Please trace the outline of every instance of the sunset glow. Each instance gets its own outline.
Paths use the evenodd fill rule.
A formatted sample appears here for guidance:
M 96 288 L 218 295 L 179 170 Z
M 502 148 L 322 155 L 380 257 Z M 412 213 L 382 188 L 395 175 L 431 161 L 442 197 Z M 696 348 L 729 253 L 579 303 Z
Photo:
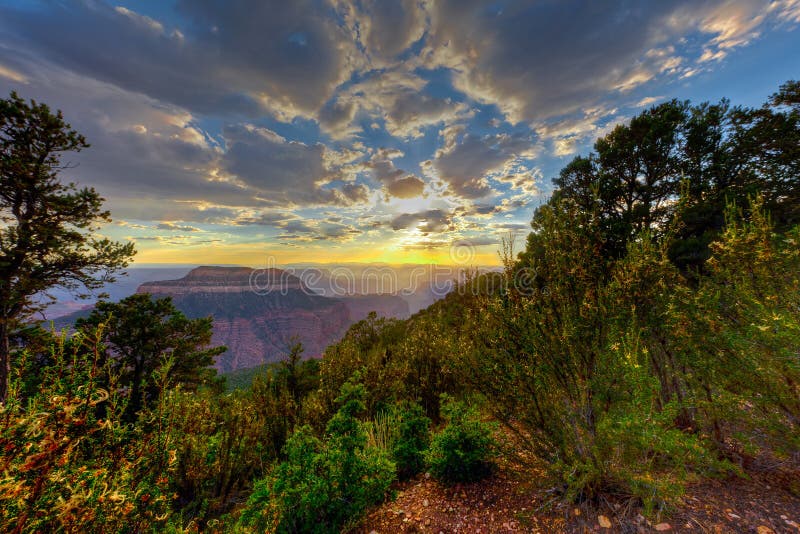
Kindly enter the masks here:
M 715 101 L 724 96 L 742 104 L 757 104 L 800 67 L 798 26 L 800 10 L 796 1 L 657 2 L 616 9 L 595 3 L 551 2 L 346 2 L 338 0 L 290 2 L 244 2 L 241 9 L 222 9 L 213 1 L 40 2 L 1 0 L 0 5 L 0 92 L 16 91 L 59 108 L 93 146 L 75 158 L 65 176 L 94 187 L 106 198 L 115 222 L 103 229 L 111 238 L 136 241 L 138 263 L 229 263 L 257 265 L 270 255 L 285 263 L 304 261 L 342 262 L 449 263 L 454 243 L 470 241 L 475 263 L 497 264 L 500 239 L 512 233 L 525 237 L 533 210 L 550 195 L 551 180 L 570 159 L 591 149 L 594 139 L 653 104 L 674 98 Z

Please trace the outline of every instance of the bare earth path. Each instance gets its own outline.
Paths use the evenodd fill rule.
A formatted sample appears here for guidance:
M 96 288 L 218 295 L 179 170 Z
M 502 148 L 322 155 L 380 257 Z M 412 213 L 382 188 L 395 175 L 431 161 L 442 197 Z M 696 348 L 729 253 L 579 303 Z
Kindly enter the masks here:
M 426 476 L 422 476 L 398 486 L 396 499 L 383 505 L 371 513 L 355 531 L 363 534 L 426 533 L 505 533 L 516 532 L 549 533 L 618 532 L 627 533 L 650 532 L 735 533 L 800 533 L 800 468 L 752 468 L 748 470 L 749 479 L 733 478 L 706 481 L 690 486 L 681 505 L 667 516 L 649 522 L 627 502 L 605 502 L 595 507 L 557 504 L 540 479 L 534 476 L 524 479 L 501 467 L 496 475 L 479 483 L 447 487 Z

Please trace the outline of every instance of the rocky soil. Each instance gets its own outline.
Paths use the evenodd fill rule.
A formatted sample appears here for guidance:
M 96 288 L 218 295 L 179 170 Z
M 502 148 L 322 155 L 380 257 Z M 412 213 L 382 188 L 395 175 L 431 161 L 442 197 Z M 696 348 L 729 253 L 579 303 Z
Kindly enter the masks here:
M 547 487 L 546 479 L 532 472 L 526 476 L 515 475 L 508 466 L 502 466 L 492 478 L 473 484 L 447 487 L 424 475 L 396 487 L 396 498 L 373 511 L 354 531 L 364 534 L 427 533 L 586 533 L 593 532 L 626 533 L 672 532 L 728 534 L 732 533 L 775 534 L 800 532 L 800 467 L 783 465 L 748 467 L 747 477 L 704 481 L 690 486 L 680 506 L 666 513 L 645 517 L 635 502 L 623 500 L 605 500 L 599 503 L 567 504 L 560 502 Z

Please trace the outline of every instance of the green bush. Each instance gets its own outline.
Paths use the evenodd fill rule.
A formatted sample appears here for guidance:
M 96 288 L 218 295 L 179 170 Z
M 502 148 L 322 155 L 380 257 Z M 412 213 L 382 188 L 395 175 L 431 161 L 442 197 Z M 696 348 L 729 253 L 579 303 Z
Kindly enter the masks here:
M 494 425 L 480 421 L 474 408 L 443 395 L 442 411 L 447 425 L 442 431 L 434 436 L 426 455 L 426 459 L 432 473 L 436 478 L 448 483 L 476 481 L 487 476 L 492 472 L 494 465 L 493 461 L 497 445 L 492 436 Z
M 23 405 L 17 396 L 22 377 L 16 375 L 5 403 L 0 404 L 0 532 L 138 532 L 159 530 L 169 517 L 172 499 L 169 489 L 169 473 L 174 467 L 175 444 L 170 435 L 167 397 L 162 390 L 153 409 L 146 414 L 152 424 L 144 428 L 121 423 L 127 400 L 119 396 L 114 374 L 109 374 L 108 388 L 99 387 L 102 330 L 77 334 L 69 338 L 65 334 L 54 336 L 50 354 L 51 365 L 43 370 L 37 392 Z M 164 383 L 160 375 L 156 383 Z
M 258 482 L 241 517 L 240 526 L 258 531 L 285 533 L 303 532 L 316 533 L 339 532 L 345 524 L 360 517 L 367 508 L 382 501 L 394 477 L 395 467 L 383 450 L 367 446 L 367 435 L 363 423 L 356 417 L 365 410 L 363 399 L 366 389 L 352 380 L 345 383 L 337 400 L 341 407 L 328 423 L 324 440 L 315 437 L 310 427 L 302 426 L 288 440 L 285 450 L 288 459 L 280 464 L 269 477 Z
M 430 419 L 426 417 L 423 408 L 418 404 L 409 402 L 398 407 L 399 419 L 396 438 L 392 447 L 392 457 L 396 464 L 398 477 L 402 480 L 410 478 L 422 471 L 425 466 L 424 454 L 430 443 Z

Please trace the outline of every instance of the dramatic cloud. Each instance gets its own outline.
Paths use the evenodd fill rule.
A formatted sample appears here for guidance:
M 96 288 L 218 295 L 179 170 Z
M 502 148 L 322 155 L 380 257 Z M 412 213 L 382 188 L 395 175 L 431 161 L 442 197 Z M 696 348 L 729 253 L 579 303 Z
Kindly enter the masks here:
M 396 231 L 404 229 L 415 228 L 424 235 L 431 233 L 439 233 L 453 228 L 452 215 L 440 209 L 433 209 L 422 212 L 414 213 L 404 213 L 394 218 L 390 223 L 391 228 Z
M 620 2 L 616 5 L 570 1 L 533 3 L 522 0 L 486 4 L 478 0 L 441 0 L 432 4 L 430 37 L 421 58 L 424 66 L 451 68 L 455 87 L 478 101 L 497 105 L 511 122 L 534 122 L 575 112 L 585 107 L 594 106 L 613 92 L 627 92 L 664 74 L 690 73 L 691 68 L 683 64 L 698 59 L 691 54 L 702 53 L 701 62 L 711 58 L 719 59 L 732 49 L 746 44 L 758 35 L 767 17 L 782 13 L 797 14 L 796 2 L 790 0 L 767 3 L 754 0 L 734 0 L 711 2 L 665 1 L 643 4 Z M 699 32 L 701 52 L 686 44 L 680 52 L 671 44 L 694 32 Z
M 415 176 L 411 175 L 398 179 L 386 185 L 386 189 L 389 194 L 395 197 L 405 199 L 418 197 L 422 194 L 424 186 L 424 182 Z
M 66 118 L 93 144 L 89 150 L 70 155 L 65 177 L 98 188 L 119 224 L 109 227 L 116 237 L 134 237 L 143 248 L 188 244 L 289 246 L 317 251 L 327 243 L 361 254 L 388 246 L 394 250 L 445 250 L 455 242 L 468 241 L 489 247 L 501 230 L 526 230 L 533 209 L 550 194 L 550 179 L 573 156 L 588 151 L 595 139 L 647 107 L 673 97 L 700 99 L 728 95 L 730 84 L 714 76 L 718 68 L 745 80 L 756 104 L 796 72 L 782 72 L 787 41 L 799 46 L 800 0 L 737 0 L 630 2 L 427 0 L 241 0 L 177 0 L 158 2 L 71 0 L 32 2 L 9 0 L 0 3 L 0 92 L 14 91 L 64 110 Z M 737 55 L 757 54 L 745 67 L 736 63 Z
M 336 0 L 337 9 L 342 13 L 355 37 L 366 51 L 374 67 L 393 62 L 401 54 L 423 37 L 426 26 L 426 15 L 419 0 L 366 0 L 356 3 Z
M 332 204 L 348 204 L 364 198 L 364 187 L 354 186 L 341 190 L 322 187 L 341 177 L 325 166 L 325 147 L 320 144 L 309 145 L 299 142 L 287 140 L 270 130 L 249 125 L 233 125 L 225 127 L 223 134 L 226 149 L 221 160 L 222 170 L 256 191 L 259 198 L 271 204 L 291 203 L 297 205 Z
M 529 157 L 532 146 L 531 140 L 526 136 L 502 134 L 495 134 L 479 137 L 473 134 L 463 132 L 463 128 L 451 128 L 443 131 L 442 136 L 445 140 L 444 147 L 438 150 L 429 166 L 435 171 L 438 177 L 449 185 L 449 191 L 454 195 L 469 199 L 478 198 L 488 195 L 492 190 L 487 180 L 488 175 L 501 171 L 510 163 L 519 157 Z
M 422 136 L 425 128 L 444 123 L 448 124 L 458 120 L 468 118 L 471 113 L 466 103 L 454 101 L 451 97 L 438 97 L 426 93 L 427 82 L 418 75 L 398 70 L 373 72 L 364 80 L 343 89 L 339 95 L 325 106 L 320 114 L 320 125 L 335 138 L 347 138 L 360 130 L 353 122 L 360 116 L 383 121 L 386 129 L 391 135 L 400 138 L 414 138 Z
M 213 114 L 235 112 L 253 115 L 267 109 L 284 116 L 314 113 L 328 99 L 337 85 L 349 77 L 354 49 L 349 33 L 339 26 L 324 3 L 311 0 L 290 2 L 250 0 L 233 5 L 212 0 L 179 1 L 176 8 L 191 21 L 179 29 L 121 7 L 111 7 L 103 2 L 68 1 L 48 4 L 46 12 L 24 9 L 0 8 L 3 29 L 23 45 L 76 72 L 148 95 L 194 111 Z
M 163 230 L 175 231 L 190 232 L 196 232 L 201 231 L 197 228 L 192 226 L 185 225 L 181 225 L 170 222 L 159 223 L 156 227 L 156 229 Z
M 401 152 L 383 149 L 379 149 L 368 162 L 363 164 L 363 168 L 371 173 L 372 177 L 384 186 L 387 193 L 392 196 L 405 199 L 417 197 L 423 194 L 425 182 L 416 176 L 407 173 L 401 169 L 397 168 L 392 160 L 403 155 Z

